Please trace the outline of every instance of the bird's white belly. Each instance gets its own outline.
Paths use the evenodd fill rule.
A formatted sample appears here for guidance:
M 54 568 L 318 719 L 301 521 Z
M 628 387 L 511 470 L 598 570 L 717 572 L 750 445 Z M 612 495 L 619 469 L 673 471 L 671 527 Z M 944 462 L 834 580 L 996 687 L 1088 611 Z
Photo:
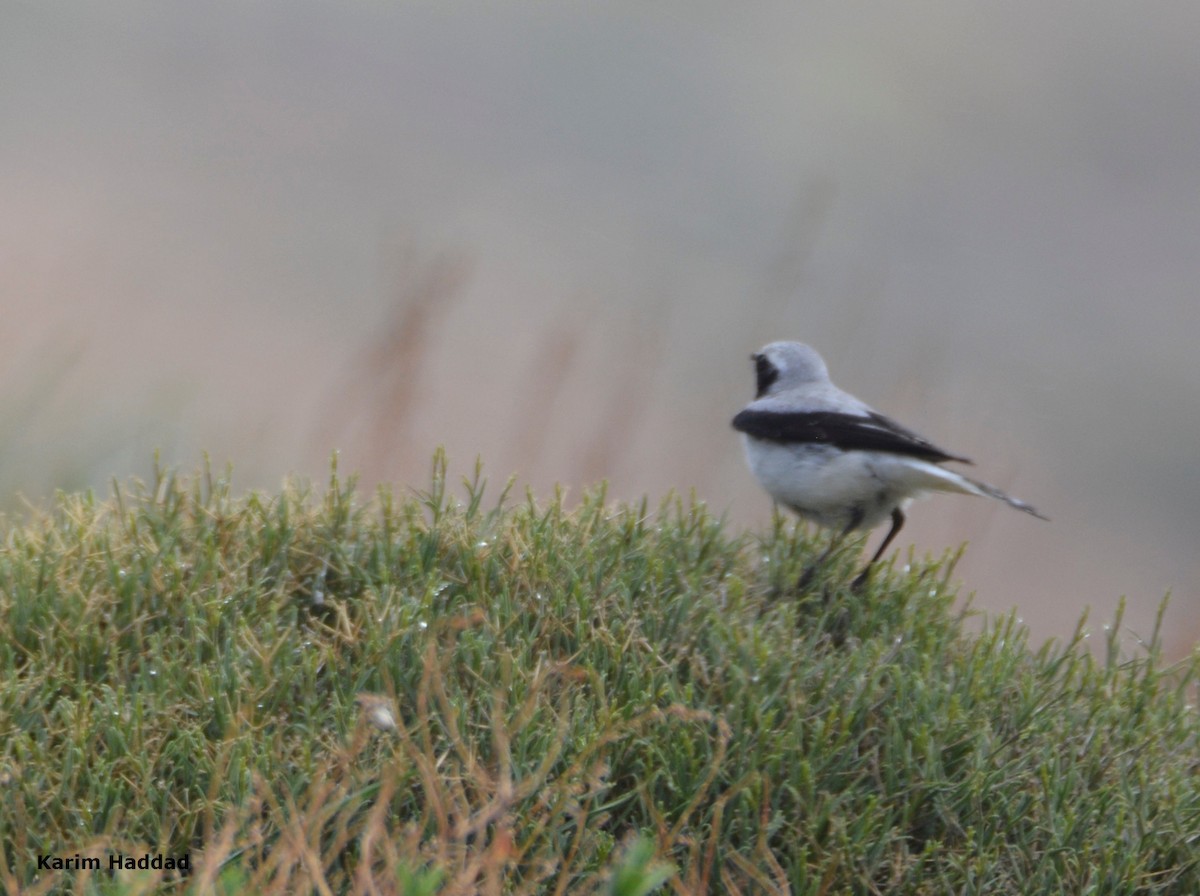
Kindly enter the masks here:
M 871 528 L 886 519 L 893 509 L 906 504 L 913 491 L 886 475 L 889 460 L 875 452 L 844 451 L 829 445 L 784 445 L 744 436 L 743 440 L 748 464 L 755 477 L 772 498 L 805 518 L 824 526 L 844 529 L 855 523 L 855 528 Z

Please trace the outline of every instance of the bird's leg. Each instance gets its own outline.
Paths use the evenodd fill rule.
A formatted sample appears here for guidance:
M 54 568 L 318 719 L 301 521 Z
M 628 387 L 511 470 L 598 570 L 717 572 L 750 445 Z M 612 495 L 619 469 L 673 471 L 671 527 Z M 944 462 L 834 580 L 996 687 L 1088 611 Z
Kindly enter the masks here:
M 891 516 L 893 524 L 885 538 L 868 564 L 868 567 L 878 561 L 902 527 L 906 519 L 899 507 L 893 509 Z
M 817 572 L 825 563 L 832 551 L 842 542 L 845 532 L 834 537 L 816 561 L 806 565 L 798 581 L 797 586 L 798 591 L 803 592 L 807 590 Z
M 802 573 L 797 585 L 798 591 L 803 592 L 807 589 L 816 573 L 826 562 L 835 549 L 861 524 L 863 517 L 863 511 L 859 509 L 854 512 L 848 525 L 838 534 L 833 537 L 829 544 L 816 561 L 806 566 Z
M 892 510 L 891 517 L 893 522 L 891 527 L 877 551 L 852 583 L 852 590 L 858 590 L 866 582 L 873 564 L 879 560 L 905 522 L 905 517 L 898 506 Z

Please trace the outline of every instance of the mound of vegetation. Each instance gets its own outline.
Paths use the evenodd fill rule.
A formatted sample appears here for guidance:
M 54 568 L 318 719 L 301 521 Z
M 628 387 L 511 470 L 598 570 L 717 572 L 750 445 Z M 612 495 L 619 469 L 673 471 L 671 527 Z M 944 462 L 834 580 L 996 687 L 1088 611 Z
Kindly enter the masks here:
M 560 494 L 547 503 L 486 497 L 479 477 L 450 492 L 439 456 L 429 492 L 400 498 L 385 490 L 364 500 L 334 473 L 323 495 L 296 484 L 275 495 L 233 496 L 226 476 L 159 474 L 150 486 L 115 490 L 110 500 L 66 494 L 48 512 L 5 524 L 0 566 L 0 843 L 8 892 L 513 893 L 1200 893 L 1200 785 L 1193 661 L 1164 669 L 1153 636 L 1134 657 L 1119 655 L 1116 622 L 1093 654 L 1083 624 L 1073 640 L 1034 651 L 1012 616 L 965 629 L 949 581 L 951 559 L 877 572 L 863 592 L 850 591 L 859 544 L 837 553 L 805 594 L 794 591 L 802 568 L 824 545 L 780 519 L 769 533 L 732 532 L 695 500 L 614 507 L 597 491 L 568 512 Z

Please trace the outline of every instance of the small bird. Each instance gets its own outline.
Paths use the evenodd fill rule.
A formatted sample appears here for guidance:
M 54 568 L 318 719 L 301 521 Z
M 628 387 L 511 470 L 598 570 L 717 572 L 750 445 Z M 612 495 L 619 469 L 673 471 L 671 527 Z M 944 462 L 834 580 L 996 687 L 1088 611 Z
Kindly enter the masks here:
M 803 518 L 839 532 L 819 561 L 800 578 L 802 590 L 839 541 L 853 531 L 873 529 L 889 516 L 893 524 L 876 552 L 852 585 L 859 588 L 905 522 L 904 508 L 915 498 L 936 491 L 991 497 L 1041 519 L 1047 519 L 1031 506 L 990 485 L 941 466 L 947 462 L 972 463 L 967 458 L 946 452 L 832 384 L 824 361 L 813 348 L 798 342 L 773 342 L 751 356 L 756 370 L 756 399 L 733 418 L 732 426 L 742 434 L 748 467 L 771 497 Z

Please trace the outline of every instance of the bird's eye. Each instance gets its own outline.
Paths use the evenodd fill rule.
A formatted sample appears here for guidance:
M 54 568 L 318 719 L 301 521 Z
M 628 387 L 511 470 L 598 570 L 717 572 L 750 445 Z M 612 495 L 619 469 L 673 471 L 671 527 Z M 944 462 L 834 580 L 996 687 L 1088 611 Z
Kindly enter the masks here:
M 756 370 L 756 397 L 762 397 L 770 387 L 779 377 L 779 371 L 771 361 L 763 354 L 755 354 L 754 358 Z

